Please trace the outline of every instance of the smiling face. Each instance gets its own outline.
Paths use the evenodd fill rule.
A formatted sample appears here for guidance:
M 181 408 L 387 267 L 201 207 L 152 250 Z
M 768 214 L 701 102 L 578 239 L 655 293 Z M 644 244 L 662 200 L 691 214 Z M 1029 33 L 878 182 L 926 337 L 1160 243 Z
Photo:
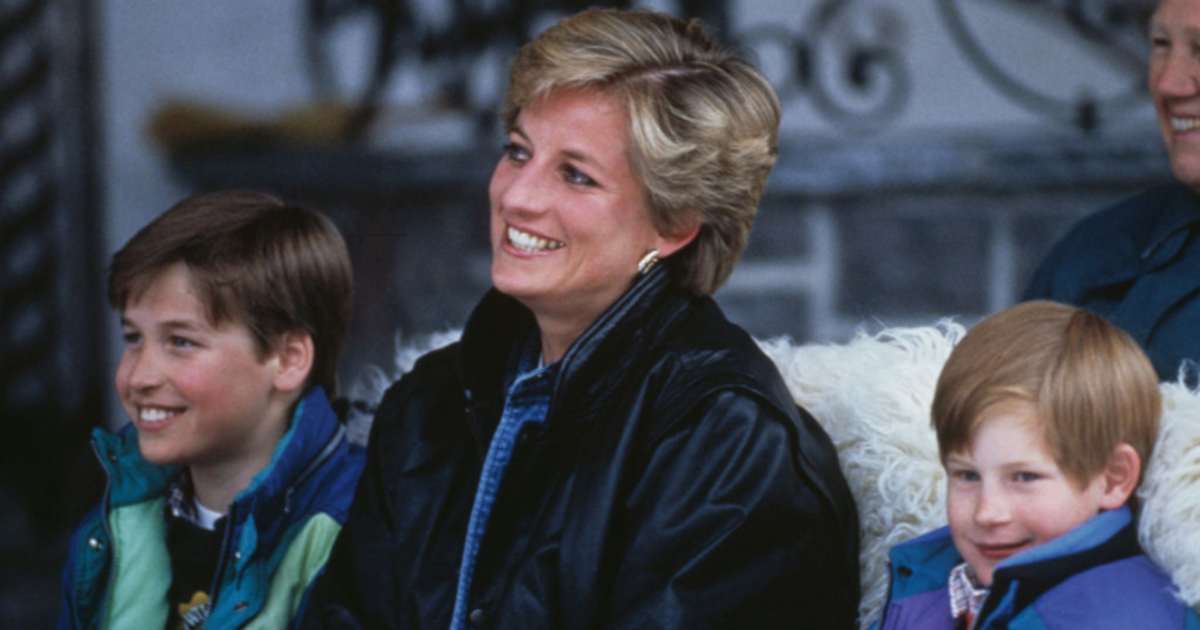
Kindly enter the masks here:
M 491 276 L 496 289 L 519 300 L 533 311 L 543 329 L 550 318 L 578 334 L 628 288 L 636 274 L 638 261 L 653 248 L 664 258 L 687 242 L 661 236 L 652 223 L 642 188 L 630 165 L 627 114 L 617 99 L 595 91 L 558 91 L 520 110 L 489 187 L 492 257 Z
M 1150 34 L 1152 46 L 1149 64 L 1149 87 L 1156 109 L 1159 126 L 1168 152 L 1175 177 L 1189 187 L 1200 190 L 1200 4 L 1194 0 L 1161 0 L 1152 18 Z
M 991 585 L 995 565 L 1010 556 L 1058 537 L 1105 509 L 1121 505 L 1123 499 L 1113 506 L 1102 473 L 1088 480 L 1082 487 L 1063 473 L 1048 450 L 1041 433 L 1034 407 L 1025 401 L 1014 400 L 998 403 L 985 409 L 972 443 L 966 450 L 951 454 L 944 459 L 948 477 L 947 507 L 949 526 L 955 546 L 983 585 Z
M 188 267 L 177 262 L 158 273 L 141 294 L 130 297 L 121 315 L 125 347 L 116 372 L 115 386 L 124 409 L 137 428 L 140 451 L 147 460 L 157 464 L 177 464 L 223 471 L 226 476 L 246 477 L 268 464 L 275 445 L 287 427 L 289 401 L 283 402 L 274 384 L 280 368 L 279 356 L 272 352 L 262 356 L 247 326 L 231 321 L 216 325 L 208 320 L 207 310 L 195 290 Z

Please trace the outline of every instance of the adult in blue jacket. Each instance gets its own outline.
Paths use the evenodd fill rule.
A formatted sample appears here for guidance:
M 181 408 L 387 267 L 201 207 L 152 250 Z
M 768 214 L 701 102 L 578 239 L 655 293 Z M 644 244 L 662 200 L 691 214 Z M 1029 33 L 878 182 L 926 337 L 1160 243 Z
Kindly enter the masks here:
M 1085 219 L 1057 244 L 1040 266 L 1026 292 L 1024 299 L 1048 299 L 1075 304 L 1096 312 L 1129 332 L 1145 349 L 1162 381 L 1176 379 L 1184 360 L 1200 361 L 1200 270 L 1200 133 L 1200 59 L 1193 53 L 1193 32 L 1200 27 L 1200 4 L 1186 0 L 1160 0 L 1152 21 L 1151 36 L 1153 45 L 1149 63 L 1149 87 L 1157 113 L 1159 125 L 1177 182 L 1145 192 Z

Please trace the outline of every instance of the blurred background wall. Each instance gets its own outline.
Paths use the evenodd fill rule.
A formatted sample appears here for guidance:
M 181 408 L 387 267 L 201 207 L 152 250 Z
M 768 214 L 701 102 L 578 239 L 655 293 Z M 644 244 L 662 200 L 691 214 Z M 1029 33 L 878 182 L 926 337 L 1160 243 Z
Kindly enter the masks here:
M 357 280 L 356 315 L 341 373 L 346 385 L 360 380 L 367 365 L 389 367 L 394 341 L 459 326 L 487 284 L 486 183 L 503 139 L 494 121 L 510 54 L 520 44 L 557 17 L 596 2 L 495 0 L 210 0 L 200 3 L 130 0 L 0 0 L 0 397 L 8 446 L 0 466 L 0 627 L 42 627 L 54 618 L 65 531 L 97 497 L 103 483 L 85 440 L 90 428 L 123 422 L 108 385 L 120 348 L 117 325 L 102 296 L 107 260 L 139 227 L 190 192 L 230 187 L 259 187 L 329 212 L 351 243 Z M 1152 0 L 659 0 L 619 3 L 697 16 L 757 60 L 776 86 L 785 107 L 781 153 L 745 258 L 717 297 L 731 317 L 759 336 L 789 335 L 800 341 L 841 341 L 861 327 L 930 323 L 950 314 L 968 322 L 1013 302 L 1049 245 L 1085 213 L 1170 177 L 1145 89 L 1146 20 Z

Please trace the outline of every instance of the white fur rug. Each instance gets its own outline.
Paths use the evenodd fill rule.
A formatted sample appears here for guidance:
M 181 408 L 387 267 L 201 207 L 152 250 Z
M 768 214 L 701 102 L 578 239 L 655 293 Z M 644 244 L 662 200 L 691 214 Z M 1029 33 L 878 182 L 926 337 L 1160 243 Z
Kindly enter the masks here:
M 1148 555 L 1173 578 L 1182 600 L 1194 607 L 1200 604 L 1200 393 L 1179 383 L 1163 383 L 1161 387 L 1164 409 L 1161 429 L 1141 487 L 1138 493 L 1143 502 L 1139 525 L 1139 538 Z
M 887 329 L 875 334 L 861 333 L 846 344 L 796 344 L 785 338 L 760 341 L 760 346 L 779 368 L 795 401 L 813 414 L 830 435 L 839 452 L 841 466 L 857 502 L 861 525 L 862 600 L 859 611 L 862 628 L 876 620 L 886 599 L 888 548 L 945 523 L 945 480 L 929 415 L 936 379 L 947 356 L 966 331 L 962 326 L 946 319 L 935 326 Z M 1164 412 L 1162 431 L 1139 495 L 1144 499 L 1139 535 L 1147 553 L 1174 578 L 1182 600 L 1193 606 L 1200 604 L 1200 393 L 1177 383 L 1163 384 Z M 450 331 L 416 339 L 408 344 L 397 340 L 395 365 L 389 370 L 375 370 L 351 391 L 355 398 L 377 402 L 388 384 L 410 369 L 420 354 L 455 340 L 459 332 Z
M 760 342 L 761 347 L 776 363 L 796 402 L 813 414 L 829 434 L 839 452 L 840 464 L 858 505 L 861 539 L 860 560 L 862 595 L 858 614 L 864 628 L 876 619 L 887 595 L 887 552 L 890 547 L 945 524 L 945 476 L 939 458 L 935 434 L 930 426 L 929 411 L 938 374 L 952 347 L 965 334 L 962 326 L 947 321 L 930 328 L 890 329 L 874 335 L 860 334 L 847 344 L 794 346 L 787 338 Z

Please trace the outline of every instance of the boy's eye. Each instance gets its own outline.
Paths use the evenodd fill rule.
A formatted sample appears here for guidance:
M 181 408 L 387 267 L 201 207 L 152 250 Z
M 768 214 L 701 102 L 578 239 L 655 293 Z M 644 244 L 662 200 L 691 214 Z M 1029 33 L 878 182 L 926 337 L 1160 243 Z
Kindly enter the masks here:
M 954 470 L 950 472 L 950 477 L 958 481 L 971 482 L 979 481 L 979 476 L 977 472 L 972 470 Z
M 563 177 L 569 184 L 585 186 L 595 186 L 597 182 L 589 176 L 568 163 L 563 168 Z
M 173 348 L 184 349 L 193 347 L 197 344 L 188 338 L 172 335 L 168 340 L 169 345 Z
M 122 331 L 122 338 L 125 345 L 136 345 L 141 339 L 140 333 L 133 331 Z
M 1033 472 L 1021 471 L 1013 474 L 1013 480 L 1019 483 L 1027 483 L 1036 481 L 1041 479 L 1041 475 Z

